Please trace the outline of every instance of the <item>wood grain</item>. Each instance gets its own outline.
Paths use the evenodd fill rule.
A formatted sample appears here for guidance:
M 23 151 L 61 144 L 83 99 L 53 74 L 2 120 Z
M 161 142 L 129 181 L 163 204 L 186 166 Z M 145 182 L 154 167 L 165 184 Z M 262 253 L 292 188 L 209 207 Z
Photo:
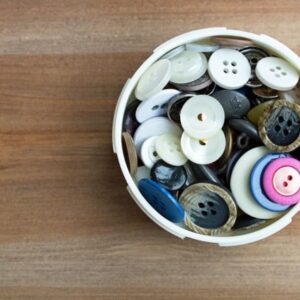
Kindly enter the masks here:
M 50 1 L 26 0 L 0 1 L 0 256 L 0 299 L 232 299 L 300 299 L 300 217 L 296 216 L 290 226 L 274 236 L 256 244 L 235 248 L 223 248 L 190 240 L 180 240 L 159 228 L 142 213 L 127 193 L 123 179 L 111 146 L 111 127 L 114 107 L 122 85 L 156 46 L 172 36 L 197 28 L 213 26 L 223 26 L 242 29 L 274 36 L 300 54 L 300 1 L 224 1 L 168 0 L 162 1 L 54 0 Z

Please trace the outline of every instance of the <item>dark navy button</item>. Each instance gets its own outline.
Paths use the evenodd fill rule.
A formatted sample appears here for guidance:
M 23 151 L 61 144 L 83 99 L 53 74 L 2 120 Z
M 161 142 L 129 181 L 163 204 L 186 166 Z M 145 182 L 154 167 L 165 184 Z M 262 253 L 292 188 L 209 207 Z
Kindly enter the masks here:
M 151 170 L 151 179 L 152 179 L 157 182 L 166 189 L 171 191 L 175 191 L 180 189 L 185 183 L 187 179 L 187 174 L 185 168 L 182 166 L 173 166 L 168 164 L 162 160 L 158 160 L 154 165 Z
M 124 131 L 128 132 L 132 137 L 140 124 L 136 119 L 135 114 L 136 114 L 136 110 L 139 105 L 142 102 L 138 100 L 134 100 L 134 101 L 130 103 L 127 107 L 125 111 L 123 122 L 123 131 Z
M 225 112 L 225 117 L 227 120 L 233 118 L 238 118 L 242 117 L 245 113 L 247 113 L 251 106 L 250 107 L 250 102 L 248 98 L 243 94 L 236 91 L 230 90 L 220 90 L 213 93 L 212 96 L 218 100 L 222 106 Z
M 209 73 L 206 73 L 199 78 L 191 82 L 182 84 L 176 83 L 172 83 L 177 89 L 186 92 L 193 92 L 202 90 L 206 88 L 212 84 L 212 81 L 208 74 Z
M 260 141 L 260 138 L 257 129 L 253 124 L 246 120 L 242 119 L 232 119 L 228 121 L 228 125 L 235 130 L 239 132 L 247 134 L 250 138 L 255 140 Z
M 244 149 L 248 147 L 249 147 L 250 143 L 250 137 L 245 133 L 240 133 L 236 138 L 236 145 L 238 149 Z
M 184 212 L 182 208 L 173 195 L 162 187 L 157 183 L 149 179 L 143 179 L 138 182 L 138 187 L 140 191 L 145 198 L 154 209 L 167 219 L 173 222 L 178 223 L 182 222 L 184 217 Z
M 243 215 L 238 216 L 236 221 L 233 227 L 233 230 L 243 229 L 244 230 L 250 229 L 258 226 L 265 223 L 266 221 L 267 220 L 252 217 L 246 214 L 241 214 Z
M 198 183 L 200 181 L 208 181 L 216 183 L 222 185 L 222 182 L 214 172 L 212 169 L 211 169 L 206 165 L 197 164 L 192 162 L 188 162 L 189 166 L 190 166 L 193 173 L 197 179 Z

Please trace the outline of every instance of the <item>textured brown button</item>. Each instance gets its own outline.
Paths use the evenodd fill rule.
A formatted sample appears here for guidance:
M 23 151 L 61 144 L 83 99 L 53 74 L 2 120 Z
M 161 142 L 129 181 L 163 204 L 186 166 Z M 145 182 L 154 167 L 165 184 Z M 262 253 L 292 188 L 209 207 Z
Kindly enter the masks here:
M 132 176 L 133 175 L 135 174 L 137 169 L 138 163 L 137 155 L 135 147 L 133 140 L 131 136 L 128 132 L 123 132 L 122 135 L 122 141 L 124 154 L 127 166 Z

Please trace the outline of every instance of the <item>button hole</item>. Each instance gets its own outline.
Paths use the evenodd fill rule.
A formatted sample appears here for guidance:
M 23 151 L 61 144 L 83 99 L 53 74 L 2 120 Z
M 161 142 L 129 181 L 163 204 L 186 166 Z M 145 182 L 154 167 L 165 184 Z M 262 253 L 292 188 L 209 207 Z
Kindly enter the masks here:
M 213 207 L 214 205 L 214 203 L 210 201 L 209 200 L 207 204 L 209 205 L 207 206 Z
M 280 66 L 276 66 L 277 71 L 278 70 L 281 70 L 281 67 Z
M 275 126 L 275 131 L 278 132 L 280 131 L 281 127 L 278 125 Z
M 286 129 L 284 129 L 283 132 L 286 137 L 289 133 L 290 132 Z
M 202 202 L 200 203 L 198 203 L 198 205 L 200 208 L 204 208 L 205 206 Z
M 203 211 L 201 212 L 203 216 L 207 216 L 209 214 L 205 211 Z
M 203 146 L 207 145 L 207 141 L 203 139 L 200 139 L 199 142 L 199 144 Z
M 236 66 L 238 64 L 234 61 L 232 61 L 231 64 L 232 66 Z
M 292 124 L 292 121 L 290 120 L 288 120 L 287 125 L 289 128 Z
M 216 211 L 212 209 L 211 211 L 210 211 L 212 215 L 216 215 Z
M 253 64 L 257 64 L 258 60 L 257 58 L 251 58 L 251 63 Z
M 228 65 L 228 61 L 224 60 L 223 63 L 226 67 Z
M 275 72 L 275 69 L 274 68 L 270 68 L 271 73 L 272 72 Z
M 237 69 L 233 69 L 232 72 L 233 74 L 237 74 L 238 73 Z
M 288 74 L 285 72 L 281 72 L 282 75 L 285 76 Z
M 155 157 L 159 156 L 158 155 L 158 154 L 155 150 L 153 153 L 154 158 Z
M 157 105 L 156 105 L 152 107 L 152 110 L 156 110 L 160 107 Z
M 278 119 L 281 124 L 284 120 L 285 119 L 281 116 L 280 115 Z
M 285 187 L 289 186 L 288 185 L 288 184 L 285 180 L 283 183 L 284 188 Z
M 199 113 L 197 117 L 199 121 L 204 121 L 206 118 L 205 114 L 201 113 Z
M 229 72 L 228 68 L 224 68 L 223 71 L 223 72 L 227 74 Z
M 293 179 L 292 175 L 288 175 L 287 179 L 290 181 Z
M 167 107 L 167 103 L 165 103 L 160 106 L 161 109 L 165 109 Z

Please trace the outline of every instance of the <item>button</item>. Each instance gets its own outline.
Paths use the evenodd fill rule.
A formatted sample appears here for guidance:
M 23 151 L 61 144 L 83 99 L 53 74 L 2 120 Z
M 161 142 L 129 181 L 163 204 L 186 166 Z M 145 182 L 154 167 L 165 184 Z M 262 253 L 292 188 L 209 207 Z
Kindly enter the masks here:
M 278 91 L 277 91 L 266 86 L 260 86 L 262 87 L 253 88 L 252 90 L 253 94 L 263 101 L 275 99 L 279 97 Z
M 208 65 L 208 72 L 213 81 L 219 86 L 228 89 L 236 89 L 240 88 L 245 85 L 248 81 L 250 77 L 251 73 L 251 68 L 249 63 L 246 57 L 238 51 L 233 49 L 224 48 L 216 51 L 212 54 L 209 60 Z
M 151 177 L 154 181 L 158 182 L 161 186 L 168 190 L 172 191 L 176 191 L 183 187 L 187 179 L 187 174 L 185 168 L 182 166 L 174 166 L 170 165 L 162 160 L 159 160 L 159 161 L 155 163 L 153 167 L 151 169 Z
M 285 157 L 283 158 L 279 158 L 270 162 L 268 166 L 265 169 L 262 177 L 262 181 L 263 189 L 266 195 L 273 201 L 280 204 L 285 205 L 289 205 L 294 204 L 300 202 L 300 161 L 291 157 Z
M 225 119 L 235 118 L 239 118 L 243 116 L 244 114 L 250 110 L 250 102 L 248 98 L 244 95 L 243 94 L 236 91 L 230 90 L 220 90 L 213 93 L 212 96 L 213 97 L 219 101 L 223 108 L 225 113 Z
M 178 94 L 171 98 L 168 104 L 167 112 L 168 118 L 172 121 L 176 122 L 176 123 L 180 124 L 180 113 L 183 106 L 186 101 L 190 98 L 194 96 L 194 94 L 190 93 L 180 93 L 182 94 Z
M 174 57 L 182 52 L 186 50 L 184 45 L 182 45 L 180 46 L 175 48 L 169 51 L 160 58 L 162 59 L 170 59 Z
M 128 168 L 132 176 L 133 175 L 134 175 L 137 169 L 138 163 L 137 155 L 135 147 L 133 140 L 131 136 L 128 132 L 123 132 L 122 134 L 122 138 L 124 155 L 127 165 Z
M 141 124 L 136 131 L 134 135 L 134 141 L 138 155 L 140 156 L 140 149 L 144 141 L 152 136 L 158 135 L 157 136 L 167 133 L 172 133 L 176 134 L 180 136 L 182 132 L 182 131 L 179 126 L 164 117 L 155 117 L 150 119 L 149 119 Z
M 251 40 L 240 38 L 234 37 L 218 36 L 213 38 L 213 42 L 217 43 L 221 48 L 228 48 L 239 49 L 243 48 L 247 46 L 254 46 Z
M 206 165 L 196 164 L 192 162 L 189 162 L 189 166 L 190 166 L 193 173 L 197 179 L 198 183 L 200 181 L 209 181 L 217 184 L 222 185 L 222 182 L 215 173 L 215 172 Z
M 247 46 L 239 50 L 241 53 L 245 55 L 249 62 L 251 67 L 251 74 L 250 78 L 246 84 L 247 86 L 252 87 L 258 87 L 262 86 L 262 84 L 258 79 L 256 76 L 255 71 L 256 66 L 258 62 L 259 61 L 263 58 L 269 56 L 265 51 L 260 48 L 255 47 L 251 46 Z
M 135 90 L 135 96 L 140 100 L 144 100 L 148 98 L 157 93 L 165 87 L 169 81 L 171 76 L 171 65 L 170 61 L 166 59 L 163 59 L 156 62 L 151 66 L 149 67 L 147 71 L 143 73 L 139 81 Z
M 245 133 L 240 133 L 236 138 L 236 145 L 238 149 L 244 149 L 248 147 L 249 147 L 250 143 L 250 137 Z
M 239 159 L 245 152 L 245 150 L 239 150 L 241 149 L 234 151 L 228 160 L 226 165 L 225 174 L 225 179 L 227 184 L 229 185 L 230 181 L 230 178 L 232 173 L 233 167 L 234 167 L 236 163 Z
M 139 126 L 141 124 L 136 120 L 135 113 L 138 106 L 141 102 L 139 100 L 135 100 L 129 104 L 126 109 L 124 114 L 123 125 L 123 131 L 124 131 L 128 132 L 132 137 Z
M 183 152 L 188 159 L 197 164 L 209 164 L 214 162 L 221 157 L 224 151 L 226 145 L 226 141 L 225 136 L 222 130 L 219 130 L 215 135 L 205 139 L 195 139 L 191 137 L 185 132 L 182 134 L 181 141 L 181 147 Z
M 222 127 L 224 123 L 225 114 L 223 109 L 220 103 L 214 98 L 210 96 L 204 95 L 198 95 L 200 96 L 195 96 L 189 99 L 183 106 L 180 114 L 181 124 L 184 129 L 188 135 L 197 139 L 203 138 L 207 138 L 216 134 Z
M 137 121 L 141 123 L 153 117 L 161 116 L 166 114 L 168 105 L 168 101 L 174 96 L 180 93 L 178 90 L 172 89 L 166 89 L 160 91 L 146 100 L 140 103 L 136 110 L 136 117 Z
M 240 209 L 247 214 L 255 218 L 265 219 L 269 219 L 274 218 L 280 216 L 280 213 L 276 212 L 272 212 L 264 208 L 256 202 L 251 193 L 249 184 L 251 171 L 253 167 L 259 159 L 268 153 L 269 151 L 265 146 L 261 146 L 249 150 L 240 157 L 234 166 L 231 174 L 230 181 L 230 187 L 237 204 Z
M 143 179 L 138 182 L 138 187 L 141 193 L 145 198 L 150 205 L 159 213 L 164 217 L 170 221 L 177 223 L 183 222 L 184 216 L 184 212 L 183 210 L 173 195 L 162 187 L 157 183 L 151 180 L 147 179 Z
M 256 163 L 253 168 L 251 172 L 250 179 L 250 188 L 252 195 L 257 202 L 263 207 L 271 211 L 278 211 L 278 212 L 287 210 L 290 206 L 288 205 L 281 205 L 272 201 L 272 199 L 267 197 L 264 192 L 261 184 L 262 180 L 262 175 L 267 165 L 274 160 L 275 160 L 281 157 L 285 157 L 287 155 L 281 154 L 275 154 L 271 153 L 273 154 L 268 154 L 264 156 L 259 160 Z M 299 184 L 300 183 L 300 179 L 298 183 Z
M 180 196 L 179 201 L 185 212 L 185 223 L 189 228 L 198 233 L 209 235 L 217 235 L 230 230 L 235 222 L 237 214 L 237 208 L 229 191 L 219 185 L 211 183 L 196 183 L 186 188 Z
M 145 166 L 142 166 L 138 167 L 136 172 L 134 176 L 135 182 L 137 183 L 142 179 L 149 179 L 151 178 L 150 173 L 150 169 Z
M 232 119 L 228 121 L 228 125 L 235 130 L 239 132 L 247 134 L 250 138 L 255 140 L 260 141 L 260 138 L 256 128 L 253 124 L 246 120 L 242 119 Z
M 199 43 L 190 43 L 185 45 L 186 50 L 187 50 L 204 53 L 210 53 L 215 51 L 219 49 L 221 47 L 218 44 L 214 43 L 209 44 Z
M 156 141 L 156 150 L 160 158 L 169 164 L 175 166 L 180 166 L 184 165 L 187 161 L 186 157 L 183 153 L 181 149 L 180 141 L 180 137 L 178 135 L 172 134 L 162 134 L 164 135 L 159 136 L 157 140 Z
M 255 218 L 243 213 L 242 215 L 237 217 L 237 219 L 233 227 L 233 230 L 237 230 L 239 229 L 246 230 L 255 228 L 265 223 L 266 221 L 266 220 Z
M 212 81 L 209 76 L 207 72 L 199 78 L 191 82 L 185 83 L 184 84 L 172 83 L 175 87 L 181 91 L 190 92 L 200 91 L 205 89 L 212 84 Z
M 191 82 L 199 78 L 206 72 L 207 68 L 207 61 L 206 57 L 203 53 L 199 53 L 192 51 L 184 51 L 171 59 L 171 79 L 170 79 L 172 83 L 177 83 L 181 84 Z
M 156 150 L 156 142 L 158 138 L 158 136 L 152 136 L 144 141 L 141 147 L 141 150 L 140 155 L 142 160 L 144 164 L 147 168 L 152 168 L 152 167 L 156 161 L 157 162 L 160 158 Z
M 260 137 L 265 145 L 270 149 L 277 152 L 289 152 L 297 148 L 300 144 L 300 106 L 294 103 L 282 100 L 278 100 L 269 105 L 268 105 L 260 117 L 258 123 L 258 128 Z
M 289 90 L 295 87 L 299 79 L 299 75 L 297 71 L 291 64 L 284 60 L 280 58 L 274 57 L 267 57 L 260 60 L 257 65 L 255 71 L 258 78 L 263 84 L 271 88 L 276 90 L 283 91 Z
M 268 101 L 259 104 L 252 108 L 247 114 L 247 119 L 252 123 L 257 126 L 258 122 L 259 119 L 261 115 L 268 106 L 269 105 L 273 103 L 273 101 Z

